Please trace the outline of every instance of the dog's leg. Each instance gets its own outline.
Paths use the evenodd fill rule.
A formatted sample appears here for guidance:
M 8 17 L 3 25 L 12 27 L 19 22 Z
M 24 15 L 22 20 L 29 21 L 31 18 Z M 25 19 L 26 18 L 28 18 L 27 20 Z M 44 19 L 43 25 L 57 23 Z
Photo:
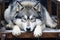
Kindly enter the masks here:
M 45 25 L 44 22 L 43 24 L 41 20 L 37 20 L 36 22 L 36 24 L 37 22 L 36 27 L 34 31 L 34 36 L 37 37 L 41 36 L 42 35 L 42 31 L 45 29 Z
M 43 29 L 45 28 L 45 24 L 41 25 L 37 25 L 34 31 L 34 36 L 37 37 L 41 36 L 42 34 Z
M 51 27 L 52 28 L 56 27 L 57 23 L 53 21 L 49 14 L 47 10 L 45 10 L 45 13 L 46 25 Z
M 19 26 L 15 25 L 13 28 L 12 34 L 16 36 L 17 36 L 21 34 L 21 30 L 20 30 Z
M 10 19 L 11 9 L 11 5 L 9 5 L 7 9 L 6 9 L 4 13 L 4 17 L 6 21 L 6 22 L 10 23 L 8 22 L 12 20 Z
M 40 25 L 37 25 L 34 31 L 34 36 L 37 37 L 41 36 L 42 34 L 42 30 Z
M 6 27 L 11 28 L 12 28 L 13 24 L 11 21 L 11 17 L 10 19 L 11 15 L 10 17 L 11 11 L 11 5 L 9 5 L 7 9 L 6 9 L 4 13 L 4 17 L 6 21 L 8 24 L 7 23 Z
M 13 24 L 14 23 L 10 22 L 6 25 L 6 28 L 13 28 Z

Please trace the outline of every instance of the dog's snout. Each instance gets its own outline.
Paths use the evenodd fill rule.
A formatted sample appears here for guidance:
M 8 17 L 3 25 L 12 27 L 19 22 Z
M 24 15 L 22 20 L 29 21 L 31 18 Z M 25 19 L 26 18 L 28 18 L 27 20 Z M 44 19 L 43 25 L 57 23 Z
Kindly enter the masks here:
M 16 13 L 19 13 L 19 11 L 16 11 Z
M 25 29 L 29 32 L 31 29 L 32 28 L 27 28 Z

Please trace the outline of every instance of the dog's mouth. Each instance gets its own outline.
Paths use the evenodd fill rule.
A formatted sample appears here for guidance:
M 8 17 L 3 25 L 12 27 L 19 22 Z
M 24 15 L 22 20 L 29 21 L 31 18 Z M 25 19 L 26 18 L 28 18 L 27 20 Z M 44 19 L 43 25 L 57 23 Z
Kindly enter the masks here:
M 23 29 L 20 30 L 26 32 L 33 32 L 29 29 L 26 30 L 28 31 L 26 31 Z
M 33 29 L 32 31 L 30 28 L 26 28 L 26 30 L 22 29 L 21 30 L 21 31 L 28 32 L 34 32 L 34 31 L 36 27 L 36 25 Z

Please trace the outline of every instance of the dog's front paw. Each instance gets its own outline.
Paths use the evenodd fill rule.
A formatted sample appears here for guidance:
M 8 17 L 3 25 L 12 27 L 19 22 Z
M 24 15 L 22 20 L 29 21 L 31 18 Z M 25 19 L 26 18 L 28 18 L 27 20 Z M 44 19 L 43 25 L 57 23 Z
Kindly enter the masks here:
M 18 26 L 14 26 L 12 33 L 13 35 L 17 36 L 21 34 L 21 31 L 19 27 Z
M 34 32 L 34 36 L 37 37 L 41 36 L 42 34 L 42 30 L 40 28 L 36 28 Z
M 14 28 L 12 26 L 14 25 L 11 23 L 10 23 L 6 25 L 6 28 Z
M 11 25 L 9 24 L 6 25 L 7 28 L 11 28 Z
M 36 31 L 38 30 L 34 31 L 34 36 L 37 37 L 38 37 L 42 35 L 42 32 L 40 31 Z

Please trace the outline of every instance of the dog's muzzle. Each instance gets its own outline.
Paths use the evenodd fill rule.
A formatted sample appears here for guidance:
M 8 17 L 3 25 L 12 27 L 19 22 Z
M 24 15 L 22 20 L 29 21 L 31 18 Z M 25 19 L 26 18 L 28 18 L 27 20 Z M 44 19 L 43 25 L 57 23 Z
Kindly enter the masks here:
M 27 32 L 30 32 L 31 30 L 31 28 L 26 28 Z

